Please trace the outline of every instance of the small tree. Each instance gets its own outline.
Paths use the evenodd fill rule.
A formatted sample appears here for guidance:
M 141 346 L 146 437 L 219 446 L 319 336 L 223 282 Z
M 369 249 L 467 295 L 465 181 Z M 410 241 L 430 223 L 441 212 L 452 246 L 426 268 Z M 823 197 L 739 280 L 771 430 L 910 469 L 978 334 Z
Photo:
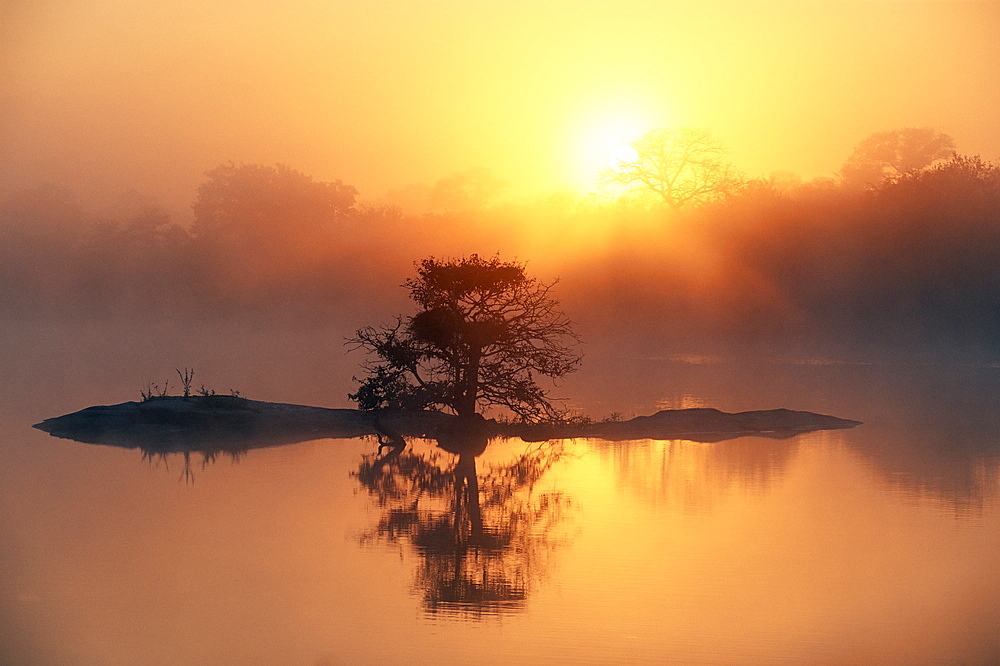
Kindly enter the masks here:
M 472 416 L 480 404 L 499 406 L 527 421 L 553 417 L 559 414 L 546 390 L 535 381 L 538 375 L 556 379 L 576 370 L 581 356 L 574 350 L 578 339 L 569 322 L 549 293 L 554 285 L 527 276 L 523 264 L 473 256 L 456 260 L 425 259 L 417 264 L 417 276 L 403 283 L 420 309 L 416 314 L 377 329 L 370 327 L 359 330 L 351 342 L 375 356 L 363 366 L 370 374 L 360 382 L 357 392 L 349 395 L 362 409 L 389 408 L 409 409 L 446 408 L 461 416 Z
M 679 213 L 685 207 L 707 203 L 729 196 L 744 184 L 745 179 L 724 157 L 725 152 L 721 144 L 708 131 L 689 128 L 651 130 L 630 144 L 631 151 L 598 176 L 604 186 L 619 186 L 627 189 L 653 193 L 672 210 Z

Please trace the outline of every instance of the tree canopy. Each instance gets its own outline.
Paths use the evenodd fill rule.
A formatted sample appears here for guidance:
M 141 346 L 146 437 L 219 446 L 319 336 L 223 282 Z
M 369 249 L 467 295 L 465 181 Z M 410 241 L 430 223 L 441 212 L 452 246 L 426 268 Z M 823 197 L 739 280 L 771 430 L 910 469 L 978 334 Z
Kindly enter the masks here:
M 430 191 L 429 202 L 431 210 L 444 211 L 462 211 L 483 208 L 504 190 L 505 184 L 494 175 L 489 169 L 478 167 L 443 178 L 437 181 Z
M 393 324 L 359 330 L 351 341 L 374 357 L 364 365 L 369 374 L 361 380 L 357 392 L 349 396 L 364 410 L 384 407 L 407 409 L 445 408 L 463 417 L 475 414 L 479 404 L 502 407 L 525 421 L 556 417 L 559 412 L 546 390 L 536 382 L 537 375 L 557 379 L 575 370 L 581 358 L 574 348 L 578 339 L 570 323 L 550 295 L 554 283 L 544 283 L 526 274 L 524 265 L 493 258 L 485 259 L 475 255 L 455 260 L 425 259 L 417 264 L 417 275 L 403 283 L 420 310 L 410 317 L 398 317 Z
M 707 203 L 727 196 L 741 187 L 746 179 L 724 157 L 725 152 L 721 143 L 705 130 L 689 128 L 653 129 L 630 144 L 632 150 L 600 174 L 600 180 L 606 186 L 619 186 L 628 190 L 652 193 L 676 213 L 686 207 Z
M 197 198 L 193 205 L 195 220 L 193 231 L 196 237 L 228 241 L 294 238 L 319 231 L 353 208 L 358 190 L 337 180 L 329 182 L 314 181 L 312 177 L 281 164 L 274 167 L 253 164 L 237 166 L 230 162 L 221 165 L 206 174 L 207 179 L 198 189 Z
M 905 128 L 874 133 L 860 142 L 841 168 L 841 176 L 847 186 L 864 187 L 878 186 L 885 179 L 924 169 L 938 161 L 955 155 L 955 146 L 952 137 L 932 128 Z

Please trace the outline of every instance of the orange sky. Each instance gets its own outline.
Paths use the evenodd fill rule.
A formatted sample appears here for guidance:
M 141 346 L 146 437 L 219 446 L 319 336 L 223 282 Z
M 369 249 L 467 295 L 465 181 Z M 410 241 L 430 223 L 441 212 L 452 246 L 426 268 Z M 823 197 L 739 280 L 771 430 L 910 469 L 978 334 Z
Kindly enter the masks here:
M 587 189 L 591 171 L 603 165 L 602 145 L 627 129 L 686 124 L 710 129 L 730 148 L 733 161 L 754 176 L 785 169 L 807 177 L 833 174 L 857 142 L 874 131 L 928 125 L 954 136 L 959 151 L 1000 159 L 1000 3 L 799 0 L 791 2 L 626 0 L 615 2 L 544 0 L 503 2 L 371 0 L 365 3 L 300 0 L 279 4 L 257 0 L 8 0 L 0 7 L 0 195 L 47 180 L 77 190 L 85 202 L 100 203 L 130 188 L 153 194 L 183 216 L 205 171 L 224 161 L 288 165 L 321 179 L 341 179 L 358 187 L 365 199 L 379 199 L 387 191 L 480 166 L 490 168 L 519 195 L 565 187 Z

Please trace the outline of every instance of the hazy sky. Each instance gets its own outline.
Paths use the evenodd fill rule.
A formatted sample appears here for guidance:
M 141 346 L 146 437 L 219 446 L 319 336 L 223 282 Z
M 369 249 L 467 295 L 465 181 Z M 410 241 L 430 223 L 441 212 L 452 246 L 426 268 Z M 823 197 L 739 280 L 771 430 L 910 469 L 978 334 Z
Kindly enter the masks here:
M 906 0 L 758 2 L 671 2 L 667 0 L 570 1 L 370 0 L 364 2 L 231 0 L 3 0 L 0 8 L 0 195 L 45 181 L 71 187 L 87 202 L 100 202 L 131 188 L 157 195 L 174 210 L 185 211 L 204 172 L 223 162 L 284 163 L 324 180 L 339 178 L 358 187 L 365 198 L 379 199 L 386 191 L 479 166 L 490 168 L 518 194 L 567 187 L 586 189 L 611 148 L 631 133 L 658 126 L 687 125 L 709 128 L 730 148 L 733 161 L 754 176 L 785 169 L 809 177 L 834 173 L 857 142 L 874 131 L 910 126 L 932 126 L 953 136 L 960 152 L 1000 159 L 1000 3 L 922 2 Z

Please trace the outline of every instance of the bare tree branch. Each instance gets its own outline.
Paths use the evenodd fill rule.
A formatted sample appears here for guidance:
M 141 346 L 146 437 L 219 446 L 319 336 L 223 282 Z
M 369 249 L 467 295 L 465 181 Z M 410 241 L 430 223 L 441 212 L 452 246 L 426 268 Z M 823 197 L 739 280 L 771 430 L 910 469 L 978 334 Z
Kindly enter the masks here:
M 626 192 L 639 191 L 651 191 L 666 205 L 678 213 L 685 207 L 707 203 L 731 195 L 743 186 L 746 179 L 724 160 L 724 151 L 720 143 L 706 131 L 688 128 L 652 130 L 630 144 L 636 153 L 634 158 L 623 161 L 599 173 L 599 181 L 606 187 L 618 187 Z

